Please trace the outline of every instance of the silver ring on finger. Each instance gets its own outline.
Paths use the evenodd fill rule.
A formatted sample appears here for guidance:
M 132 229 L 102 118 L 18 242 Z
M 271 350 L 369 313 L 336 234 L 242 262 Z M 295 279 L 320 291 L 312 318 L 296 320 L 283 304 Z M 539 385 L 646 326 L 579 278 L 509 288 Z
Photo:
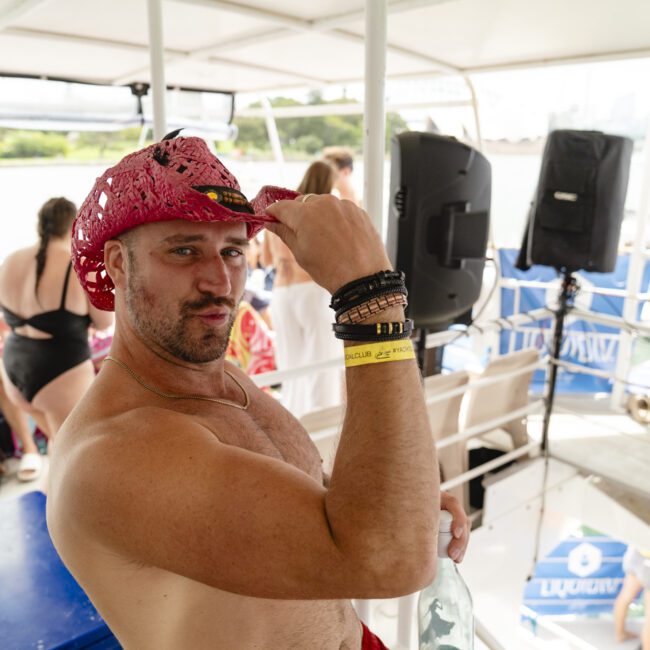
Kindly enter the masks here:
M 313 193 L 309 193 L 304 195 L 303 195 L 300 200 L 300 202 L 305 203 L 312 197 L 318 196 L 317 195 Z

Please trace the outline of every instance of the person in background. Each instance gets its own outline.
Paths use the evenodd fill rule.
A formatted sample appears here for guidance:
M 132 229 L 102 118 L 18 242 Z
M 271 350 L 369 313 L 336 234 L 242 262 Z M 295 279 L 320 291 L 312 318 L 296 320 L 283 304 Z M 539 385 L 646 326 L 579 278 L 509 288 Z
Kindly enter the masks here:
M 92 322 L 97 329 L 104 329 L 112 323 L 112 315 L 92 307 L 71 268 L 71 227 L 76 214 L 76 207 L 70 200 L 61 197 L 48 200 L 38 213 L 38 244 L 11 253 L 0 269 L 0 302 L 6 323 L 12 330 L 5 342 L 3 354 L 2 379 L 8 399 L 32 417 L 51 441 L 67 416 L 93 380 L 94 373 L 88 340 L 88 329 Z M 34 446 L 28 445 L 28 461 L 24 461 L 25 469 L 30 469 L 33 479 L 41 471 L 41 459 Z
M 629 545 L 623 559 L 623 568 L 625 572 L 625 578 L 622 588 L 617 597 L 614 606 L 614 622 L 617 641 L 621 642 L 638 637 L 637 635 L 627 630 L 625 626 L 628 609 L 632 602 L 636 599 L 640 592 L 644 589 L 645 620 L 642 629 L 640 650 L 650 650 L 650 552 L 641 551 Z
M 360 201 L 356 195 L 351 178 L 353 171 L 353 151 L 345 147 L 328 147 L 323 150 L 323 160 L 328 163 L 334 166 L 338 173 L 334 186 L 334 194 L 343 199 L 349 200 L 360 206 Z
M 20 442 L 22 453 L 17 473 L 18 480 L 26 482 L 38 479 L 41 473 L 42 465 L 40 453 L 31 432 L 27 415 L 7 397 L 2 381 L 0 381 L 0 410 L 14 435 Z M 1 342 L 10 330 L 1 318 L 0 321 L 0 340 Z
M 275 359 L 274 336 L 271 330 L 271 322 L 269 306 L 271 298 L 270 292 L 264 289 L 264 271 L 260 263 L 261 244 L 256 237 L 252 237 L 245 252 L 248 270 L 244 294 L 239 304 L 230 335 L 226 352 L 226 360 L 236 365 L 249 375 L 270 372 L 276 370 Z
M 267 251 L 265 258 L 276 270 L 270 309 L 275 334 L 276 362 L 278 370 L 286 370 L 332 359 L 342 355 L 342 345 L 334 336 L 331 326 L 330 296 L 296 261 L 290 249 L 276 236 L 267 230 L 265 240 Z M 296 379 L 282 381 L 281 402 L 297 419 L 311 411 L 337 405 L 343 401 L 342 372 L 336 368 L 309 373 Z M 309 166 L 297 190 L 304 195 L 312 194 L 317 195 L 330 194 L 336 183 L 337 173 L 331 165 L 323 161 L 316 161 Z
M 263 243 L 259 235 L 251 239 L 246 255 L 248 270 L 248 275 L 243 300 L 249 304 L 262 318 L 268 329 L 272 329 L 272 324 L 269 306 L 271 301 L 271 291 L 265 288 L 266 276 L 265 270 L 261 263 L 262 249 Z
M 237 311 L 230 335 L 226 352 L 226 360 L 241 368 L 246 374 L 251 375 L 274 371 L 276 368 L 273 335 L 263 318 L 251 304 L 242 298 L 238 306 Z

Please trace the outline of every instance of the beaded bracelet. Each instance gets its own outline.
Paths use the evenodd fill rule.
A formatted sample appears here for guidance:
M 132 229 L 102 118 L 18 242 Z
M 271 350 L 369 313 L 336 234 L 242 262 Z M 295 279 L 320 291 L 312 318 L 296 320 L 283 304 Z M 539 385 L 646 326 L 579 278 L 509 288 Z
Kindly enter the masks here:
M 407 303 L 406 298 L 403 293 L 393 293 L 373 298 L 337 316 L 337 323 L 343 324 L 348 323 L 359 323 L 372 315 L 380 312 L 394 306 L 399 306 L 406 307 Z
M 336 338 L 343 340 L 350 340 L 376 342 L 384 341 L 399 340 L 409 338 L 413 328 L 413 321 L 409 319 L 403 322 L 385 322 L 366 325 L 346 324 L 339 324 L 337 323 L 332 326 Z
M 380 297 L 398 294 L 403 295 L 406 303 L 407 296 L 406 289 L 396 288 L 383 288 L 367 294 L 360 296 L 356 299 L 342 305 L 335 313 L 335 320 L 339 321 L 340 317 L 345 313 L 353 309 Z

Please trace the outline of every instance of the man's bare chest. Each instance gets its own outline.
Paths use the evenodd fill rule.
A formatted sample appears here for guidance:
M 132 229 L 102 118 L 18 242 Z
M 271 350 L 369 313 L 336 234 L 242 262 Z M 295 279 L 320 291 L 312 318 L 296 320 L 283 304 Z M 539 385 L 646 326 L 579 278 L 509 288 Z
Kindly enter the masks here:
M 202 424 L 211 430 L 222 443 L 234 446 L 284 461 L 307 473 L 317 481 L 322 482 L 322 463 L 317 449 L 305 430 L 295 418 L 277 404 L 270 405 L 253 402 L 247 411 L 233 410 L 221 413 L 218 421 L 209 415 L 203 414 L 199 416 Z

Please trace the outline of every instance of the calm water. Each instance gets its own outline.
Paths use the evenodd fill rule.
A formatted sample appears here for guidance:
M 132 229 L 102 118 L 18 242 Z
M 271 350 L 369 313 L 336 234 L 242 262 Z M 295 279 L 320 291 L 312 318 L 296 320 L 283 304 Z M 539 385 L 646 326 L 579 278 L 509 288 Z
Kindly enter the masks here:
M 0 239 L 0 261 L 12 250 L 34 243 L 36 235 L 36 215 L 39 208 L 49 197 L 65 196 L 80 205 L 96 179 L 109 165 L 64 165 L 0 166 L 0 202 L 3 223 Z M 492 201 L 492 226 L 497 244 L 501 246 L 518 247 L 528 206 L 536 186 L 539 171 L 540 157 L 536 155 L 491 155 L 493 178 Z M 293 188 L 297 186 L 308 164 L 304 161 L 285 163 L 284 170 L 272 161 L 251 161 L 223 158 L 224 162 L 239 180 L 243 191 L 249 197 L 254 196 L 263 184 L 277 184 Z M 636 153 L 633 160 L 628 197 L 628 209 L 634 211 L 637 206 L 642 170 L 641 153 Z M 363 166 L 361 162 L 355 165 L 354 180 L 358 195 L 362 195 L 363 177 Z M 624 227 L 626 239 L 633 237 L 634 224 L 629 218 Z M 385 168 L 385 192 L 388 188 L 389 162 Z M 384 205 L 388 205 L 386 193 Z

